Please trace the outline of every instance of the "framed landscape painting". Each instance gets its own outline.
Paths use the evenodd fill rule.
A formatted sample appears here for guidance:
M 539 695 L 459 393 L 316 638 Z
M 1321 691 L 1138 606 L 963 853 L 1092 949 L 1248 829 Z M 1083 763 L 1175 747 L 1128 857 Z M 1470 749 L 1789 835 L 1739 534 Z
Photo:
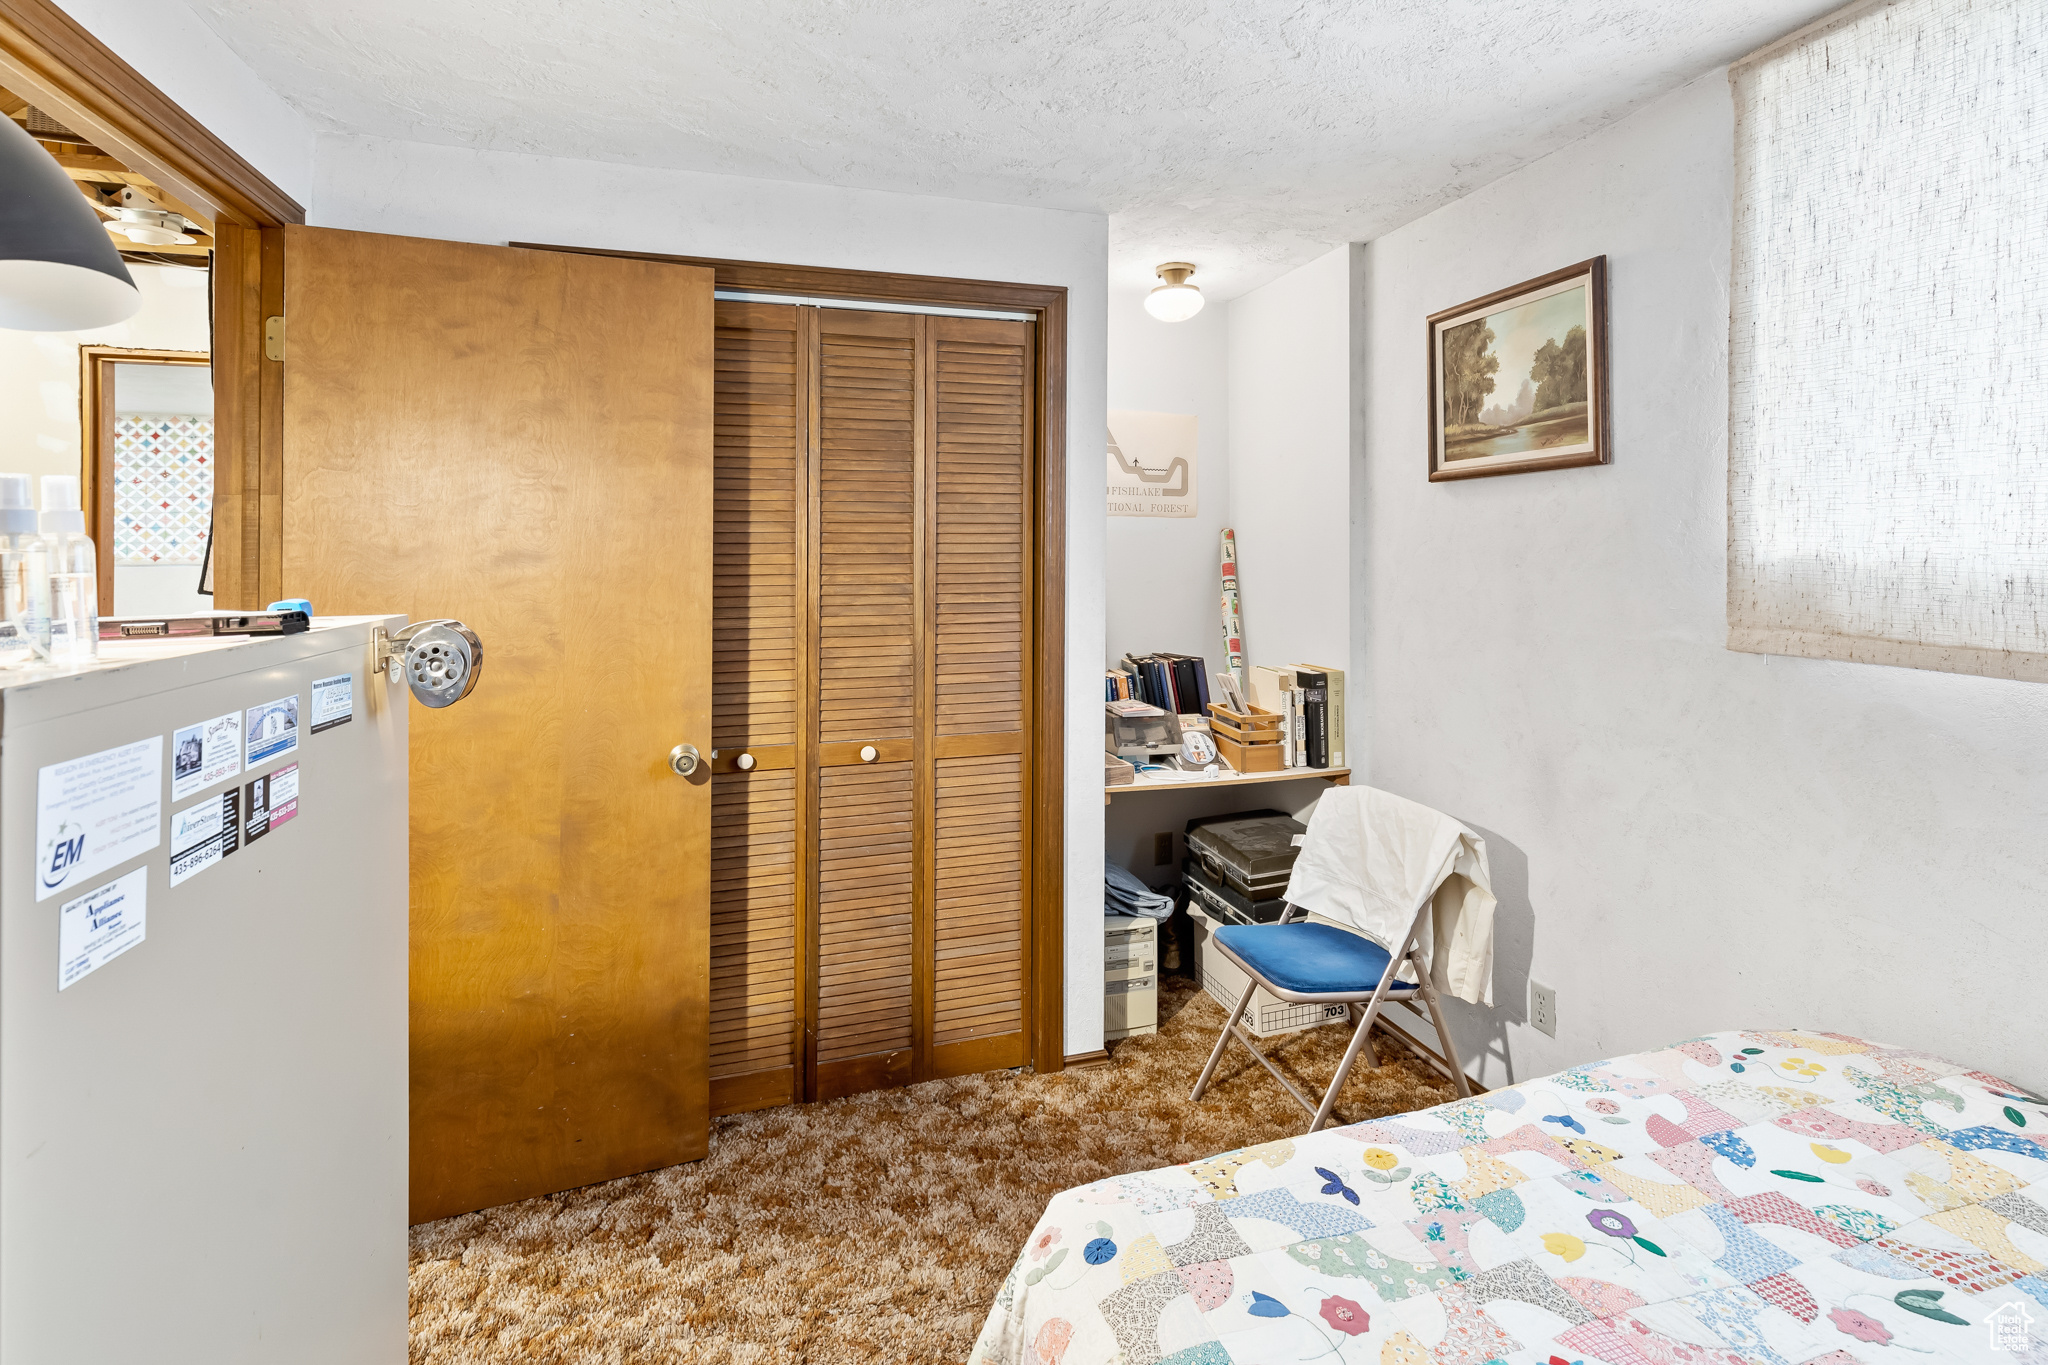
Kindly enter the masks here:
M 1438 481 L 1606 463 L 1609 457 L 1608 422 L 1605 257 L 1600 256 L 1429 316 L 1430 431 L 1429 480 Z

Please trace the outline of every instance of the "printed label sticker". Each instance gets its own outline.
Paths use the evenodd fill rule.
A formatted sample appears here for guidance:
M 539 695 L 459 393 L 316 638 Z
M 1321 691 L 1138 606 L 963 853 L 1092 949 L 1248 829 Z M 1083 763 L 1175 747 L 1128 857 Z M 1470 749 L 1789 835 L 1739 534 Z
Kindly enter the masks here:
M 136 869 L 113 882 L 60 905 L 60 953 L 58 986 L 61 991 L 145 940 L 147 866 Z
M 173 783 L 172 797 L 175 802 L 240 772 L 242 763 L 241 712 L 231 713 L 174 731 L 172 742 Z
M 36 900 L 41 901 L 85 882 L 99 872 L 155 848 L 162 839 L 161 776 L 164 739 L 162 735 L 38 769 Z
M 312 706 L 310 718 L 310 733 L 317 734 L 352 720 L 352 674 L 345 673 L 331 677 L 314 680 L 311 686 Z
M 294 695 L 247 709 L 247 767 L 252 768 L 265 761 L 296 750 L 299 743 L 299 717 L 298 696 Z
M 231 789 L 172 815 L 170 885 L 174 887 L 237 851 L 241 843 L 240 790 Z
M 245 841 L 251 842 L 262 837 L 276 827 L 292 820 L 296 816 L 299 779 L 299 765 L 291 764 L 263 777 L 256 778 L 247 785 L 246 813 L 243 826 Z

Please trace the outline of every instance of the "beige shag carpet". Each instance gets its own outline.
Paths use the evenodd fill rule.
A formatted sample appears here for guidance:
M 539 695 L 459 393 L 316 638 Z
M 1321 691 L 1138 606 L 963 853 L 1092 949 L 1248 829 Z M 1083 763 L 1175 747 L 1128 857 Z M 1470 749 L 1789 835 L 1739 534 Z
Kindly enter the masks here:
M 1114 1044 L 1111 1065 L 1047 1075 L 997 1072 L 716 1120 L 707 1160 L 414 1227 L 411 1234 L 411 1360 L 418 1363 L 525 1362 L 835 1365 L 839 1362 L 963 1362 L 994 1296 L 1050 1195 L 1072 1186 L 1300 1133 L 1307 1118 L 1243 1049 L 1234 1044 L 1202 1104 L 1186 1098 L 1220 1027 L 1224 1010 L 1185 983 L 1166 982 L 1159 1034 Z M 1447 1081 L 1376 1032 L 1382 1069 L 1356 1071 L 1340 1097 L 1339 1116 L 1351 1122 L 1410 1111 L 1453 1098 Z M 1321 1093 L 1350 1030 L 1326 1025 L 1268 1049 L 1308 1094 Z

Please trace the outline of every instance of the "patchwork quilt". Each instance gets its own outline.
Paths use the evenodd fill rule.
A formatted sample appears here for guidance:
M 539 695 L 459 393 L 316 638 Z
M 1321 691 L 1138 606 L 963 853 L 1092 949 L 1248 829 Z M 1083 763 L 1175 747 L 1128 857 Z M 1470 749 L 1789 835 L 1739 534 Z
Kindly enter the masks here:
M 1069 1190 L 1053 1199 L 1000 1291 L 971 1359 L 973 1365 L 1264 1365 L 1301 1361 L 1388 1365 L 1902 1365 L 1923 1360 L 2048 1365 L 2048 1100 L 1994 1077 L 1920 1053 L 1830 1033 L 1728 1032 L 1568 1071 L 1468 1100 Z

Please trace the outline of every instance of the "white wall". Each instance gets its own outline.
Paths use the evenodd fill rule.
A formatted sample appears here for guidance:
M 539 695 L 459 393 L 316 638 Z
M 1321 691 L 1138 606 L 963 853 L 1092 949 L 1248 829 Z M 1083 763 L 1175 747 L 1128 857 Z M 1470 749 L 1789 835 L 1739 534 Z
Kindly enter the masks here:
M 1941 673 L 1733 653 L 1724 647 L 1727 287 L 1730 254 L 1732 109 L 1724 74 L 1717 71 L 1603 131 L 1370 244 L 1364 269 L 1366 449 L 1356 667 L 1372 675 L 1371 781 L 1453 813 L 1486 835 L 1500 899 L 1495 1009 L 1453 1008 L 1460 1043 L 1484 1054 L 1483 1081 L 1523 1077 L 1720 1028 L 1801 1025 L 1922 1046 L 2037 1088 L 2048 1082 L 2048 912 L 2048 687 Z M 1613 465 L 1429 485 L 1422 320 L 1433 311 L 1602 252 L 1610 260 Z M 1559 1034 L 1553 1041 L 1522 1023 L 1529 975 L 1559 989 Z M 1240 421 L 1257 420 L 1236 392 Z
M 61 8 L 300 204 L 307 202 L 312 182 L 313 125 L 267 85 L 185 5 L 177 0 L 60 0 Z
M 1068 365 L 1069 512 L 1067 530 L 1068 785 L 1066 819 L 1067 994 L 1065 1047 L 1069 1055 L 1100 1049 L 1102 968 L 1100 752 L 1105 496 L 1099 472 L 1105 420 L 1106 220 L 1100 216 L 880 192 L 421 145 L 380 139 L 324 136 L 318 140 L 310 222 L 318 226 L 486 243 L 513 240 L 1057 285 L 1069 288 Z
M 1179 323 L 1162 323 L 1144 311 L 1145 290 L 1117 288 L 1109 294 L 1107 320 L 1107 388 L 1109 409 L 1191 414 L 1197 418 L 1197 516 L 1185 519 L 1109 517 L 1106 554 L 1106 656 L 1112 665 L 1126 653 L 1176 652 L 1201 656 L 1215 672 L 1225 667 L 1220 606 L 1220 536 L 1230 508 L 1228 339 L 1230 304 L 1212 302 L 1193 318 Z M 1091 471 L 1103 467 L 1103 455 L 1077 444 L 1077 455 Z
M 1230 513 L 1237 535 L 1245 647 L 1248 664 L 1320 663 L 1345 670 L 1350 651 L 1351 379 L 1352 248 L 1345 245 L 1230 303 Z M 1346 697 L 1354 731 L 1359 710 Z
M 111 326 L 77 333 L 33 333 L 0 329 L 0 470 L 30 473 L 38 482 L 43 474 L 81 474 L 82 457 L 79 347 L 93 345 L 204 352 L 209 348 L 207 274 L 198 270 L 138 265 L 130 267 L 143 301 L 135 317 Z

